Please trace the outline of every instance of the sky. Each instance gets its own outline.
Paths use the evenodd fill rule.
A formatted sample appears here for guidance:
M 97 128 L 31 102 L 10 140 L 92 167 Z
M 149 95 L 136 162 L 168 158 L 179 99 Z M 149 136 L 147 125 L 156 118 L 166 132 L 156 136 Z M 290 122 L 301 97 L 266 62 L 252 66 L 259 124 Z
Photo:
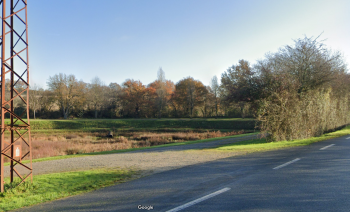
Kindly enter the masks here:
M 211 78 L 216 75 L 220 81 L 222 73 L 241 59 L 247 60 L 252 64 L 264 58 L 266 53 L 272 53 L 287 45 L 293 45 L 294 41 L 305 36 L 315 38 L 321 34 L 320 39 L 329 49 L 342 52 L 346 62 L 350 65 L 350 1 L 346 0 L 224 0 L 68 0 L 54 1 L 50 0 L 28 0 L 29 59 L 30 63 L 30 82 L 46 89 L 48 78 L 60 73 L 75 75 L 78 80 L 89 82 L 97 76 L 107 85 L 113 82 L 121 84 L 128 79 L 139 80 L 146 85 L 156 80 L 160 66 L 165 73 L 165 77 L 175 83 L 184 78 L 190 76 L 206 85 L 210 85 Z

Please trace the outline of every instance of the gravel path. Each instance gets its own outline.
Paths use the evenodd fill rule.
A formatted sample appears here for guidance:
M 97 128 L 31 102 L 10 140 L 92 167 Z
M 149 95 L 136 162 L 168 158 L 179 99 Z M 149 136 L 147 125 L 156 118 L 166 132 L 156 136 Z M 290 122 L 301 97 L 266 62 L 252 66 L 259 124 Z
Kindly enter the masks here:
M 143 171 L 144 174 L 158 173 L 159 172 L 180 168 L 186 166 L 238 155 L 238 153 L 231 152 L 201 151 L 190 151 L 196 149 L 210 148 L 239 141 L 252 139 L 258 137 L 258 135 L 248 135 L 242 137 L 225 139 L 209 142 L 177 146 L 153 148 L 152 149 L 140 150 L 130 152 L 101 155 L 89 156 L 64 159 L 40 162 L 33 163 L 33 174 L 36 175 L 42 174 L 62 172 L 84 170 L 99 168 L 130 168 Z M 9 167 L 4 167 L 5 171 L 4 175 L 9 177 Z M 17 170 L 21 173 L 25 173 L 19 166 Z

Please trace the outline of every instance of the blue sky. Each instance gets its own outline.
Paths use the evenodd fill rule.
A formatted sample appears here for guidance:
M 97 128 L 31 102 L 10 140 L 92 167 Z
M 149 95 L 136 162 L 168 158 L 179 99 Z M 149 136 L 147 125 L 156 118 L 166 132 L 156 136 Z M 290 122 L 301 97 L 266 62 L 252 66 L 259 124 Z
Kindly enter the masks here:
M 139 80 L 145 85 L 156 79 L 159 66 L 164 70 L 166 78 L 176 82 L 189 75 L 207 85 L 215 74 L 220 79 L 223 72 L 230 66 L 237 63 L 241 59 L 247 60 L 252 64 L 269 52 L 275 52 L 281 47 L 292 44 L 294 39 L 312 36 L 316 37 L 323 32 L 320 40 L 325 39 L 324 43 L 331 49 L 341 51 L 344 55 L 346 62 L 350 64 L 350 0 L 334 0 L 330 1 L 318 0 L 244 0 L 240 1 L 230 0 L 70 0 L 29 0 L 28 4 L 29 50 L 31 84 L 37 84 L 45 88 L 48 77 L 59 73 L 74 74 L 80 81 L 89 82 L 97 75 L 107 85 L 112 82 L 122 83 L 127 79 Z

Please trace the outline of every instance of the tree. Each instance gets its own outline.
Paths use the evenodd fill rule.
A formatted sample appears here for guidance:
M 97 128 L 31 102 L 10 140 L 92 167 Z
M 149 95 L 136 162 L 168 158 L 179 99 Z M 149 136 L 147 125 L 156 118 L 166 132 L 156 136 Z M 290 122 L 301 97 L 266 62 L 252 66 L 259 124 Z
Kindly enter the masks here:
M 332 53 L 331 51 L 325 48 L 324 44 L 316 39 L 304 37 L 306 38 L 295 40 L 294 46 L 286 46 L 282 48 L 276 53 L 266 55 L 266 59 L 259 61 L 255 67 L 261 83 L 261 88 L 264 98 L 260 99 L 259 104 L 260 106 L 257 115 L 260 125 L 261 131 L 269 132 L 269 138 L 274 141 L 300 139 L 322 135 L 325 131 L 332 130 L 338 127 L 346 124 L 350 122 L 349 103 L 350 97 L 348 93 L 349 89 L 349 74 L 346 73 L 346 67 L 339 52 Z
M 28 93 L 24 90 L 27 88 L 27 84 L 20 80 L 21 81 L 14 82 L 14 91 L 13 95 L 14 97 L 18 95 L 19 95 L 20 98 L 14 98 L 12 102 L 15 110 L 21 108 L 22 108 L 22 111 L 26 106 L 25 101 L 26 97 L 26 93 Z M 4 95 L 7 96 L 4 98 L 9 99 L 11 98 L 11 83 L 10 79 L 5 79 L 5 88 L 8 92 Z
M 218 105 L 219 91 L 219 87 L 218 80 L 217 76 L 214 76 L 211 80 L 211 89 L 213 96 L 214 94 L 215 102 L 215 113 L 217 119 L 218 113 Z
M 78 81 L 80 82 L 77 82 L 77 86 L 81 89 L 79 93 L 80 96 L 79 97 L 74 104 L 74 111 L 77 116 L 81 118 L 84 114 L 84 109 L 88 107 L 89 105 L 89 84 L 82 81 Z
M 232 67 L 228 68 L 226 72 L 222 74 L 221 83 L 222 89 L 224 89 L 226 96 L 224 97 L 226 101 L 235 102 L 243 101 L 246 102 L 251 102 L 255 100 L 260 98 L 259 82 L 257 79 L 255 71 L 253 70 L 248 61 L 240 60 L 238 65 L 233 65 Z
M 61 73 L 52 77 L 49 77 L 47 84 L 50 90 L 54 93 L 56 100 L 56 101 L 60 108 L 63 114 L 63 118 L 67 119 L 71 111 L 74 106 L 82 97 L 84 88 L 82 83 L 79 83 L 74 75 L 66 75 Z
M 139 81 L 131 80 L 129 79 L 124 82 L 122 86 L 122 90 L 120 98 L 122 101 L 123 106 L 123 110 L 122 112 L 124 116 L 131 117 L 140 118 L 146 106 L 147 100 L 146 96 L 147 92 L 146 87 Z
M 104 103 L 105 104 L 104 99 L 105 101 L 106 97 L 104 91 L 105 91 L 104 87 L 104 83 L 96 76 L 91 80 L 91 84 L 88 85 L 89 89 L 88 97 L 89 103 L 93 106 L 94 112 L 94 117 L 97 118 L 98 113 L 98 109 L 99 111 Z
M 215 106 L 215 98 L 212 90 L 210 86 L 205 86 L 205 87 L 207 90 L 203 96 L 203 103 L 199 106 L 202 112 L 202 116 L 205 117 L 207 117 L 212 116 Z
M 51 110 L 55 103 L 55 98 L 53 92 L 49 90 L 44 90 L 41 97 L 41 103 L 40 107 L 41 111 L 43 111 L 47 113 Z
M 120 85 L 117 83 L 110 83 L 108 87 L 108 98 L 109 104 L 108 102 L 109 107 L 108 111 L 109 110 L 111 117 L 114 117 L 119 116 L 119 112 L 122 108 L 121 105 L 121 101 L 119 97 L 121 96 L 122 89 Z
M 42 104 L 43 98 L 43 93 L 44 91 L 42 87 L 41 89 L 38 85 L 34 84 L 34 85 L 30 87 L 30 92 L 29 99 L 30 97 L 29 105 L 30 107 L 33 111 L 34 119 L 36 119 L 36 111 L 40 109 Z
M 158 114 L 158 118 L 161 118 L 161 114 L 164 107 L 165 102 L 166 92 L 165 86 L 166 82 L 165 75 L 164 71 L 160 68 L 157 75 L 158 75 L 158 80 L 157 78 L 158 86 L 156 91 L 157 95 L 157 100 Z
M 154 101 L 155 110 L 157 111 L 157 117 L 160 118 L 162 117 L 162 114 L 166 113 L 167 109 L 168 110 L 172 93 L 174 92 L 175 86 L 173 82 L 169 80 L 165 80 L 164 83 L 160 83 L 158 79 L 148 85 L 148 89 L 150 100 L 150 101 Z
M 224 101 L 227 101 L 227 106 L 229 103 L 233 103 L 238 104 L 241 111 L 241 116 L 244 118 L 246 115 L 247 108 L 251 106 L 249 105 L 264 97 L 263 96 L 263 91 L 261 88 L 261 81 L 258 76 L 255 70 L 250 66 L 249 62 L 244 60 L 240 60 L 238 65 L 233 65 L 232 67 L 228 68 L 226 72 L 222 74 L 221 83 L 221 91 Z M 254 106 L 254 108 L 258 106 Z
M 188 112 L 188 116 L 192 118 L 194 114 L 193 113 L 193 112 L 195 108 L 200 106 L 204 103 L 205 97 L 208 92 L 208 91 L 204 85 L 199 81 L 195 80 L 191 77 L 188 77 L 184 79 L 179 81 L 176 85 L 174 94 L 172 96 L 172 102 L 173 107 L 178 107 L 174 110 L 176 110 L 180 112 L 179 110 L 181 110 L 183 114 L 181 115 L 185 115 L 186 111 Z
M 257 66 L 260 72 L 266 76 L 268 74 L 278 76 L 285 76 L 291 85 L 292 83 L 296 88 L 298 93 L 304 92 L 318 88 L 328 84 L 335 79 L 338 73 L 344 73 L 346 68 L 342 58 L 341 53 L 337 52 L 333 53 L 330 50 L 326 49 L 323 43 L 317 41 L 318 37 L 316 39 L 305 37 L 302 39 L 298 39 L 294 41 L 294 46 L 290 46 L 288 45 L 281 49 L 276 53 L 267 55 L 265 60 L 259 62 Z

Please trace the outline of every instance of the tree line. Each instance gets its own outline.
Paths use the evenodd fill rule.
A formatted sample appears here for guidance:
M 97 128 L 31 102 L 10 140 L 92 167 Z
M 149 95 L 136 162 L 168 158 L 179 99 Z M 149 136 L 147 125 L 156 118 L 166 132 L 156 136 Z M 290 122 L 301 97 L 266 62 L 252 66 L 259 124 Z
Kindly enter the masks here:
M 128 79 L 120 85 L 117 83 L 111 83 L 107 86 L 97 77 L 93 78 L 89 84 L 82 81 L 78 81 L 75 75 L 57 74 L 49 78 L 47 83 L 48 89 L 44 89 L 33 86 L 30 91 L 30 113 L 33 118 L 108 118 L 150 118 L 211 117 L 223 116 L 240 117 L 240 113 L 233 105 L 230 110 L 221 105 L 219 91 L 219 84 L 215 76 L 212 81 L 213 86 L 206 86 L 201 82 L 190 77 L 185 78 L 176 83 L 166 79 L 164 71 L 160 67 L 156 80 L 146 86 L 139 80 Z
M 71 117 L 88 118 L 134 118 L 227 117 L 255 117 L 259 121 L 261 130 L 268 132 L 272 140 L 289 140 L 314 136 L 348 123 L 350 118 L 349 107 L 350 75 L 341 53 L 328 50 L 323 42 L 313 38 L 305 37 L 294 41 L 294 46 L 284 46 L 274 53 L 267 53 L 264 59 L 258 61 L 253 65 L 245 60 L 239 60 L 237 64 L 231 66 L 222 74 L 220 82 L 216 76 L 212 77 L 209 87 L 191 77 L 186 77 L 176 83 L 166 79 L 164 72 L 160 67 L 156 81 L 144 86 L 141 81 L 129 79 L 120 85 L 116 83 L 104 84 L 97 76 L 89 83 L 78 81 L 74 75 L 58 74 L 49 78 L 47 83 L 48 89 L 32 87 L 30 97 L 31 115 L 36 118 L 67 118 Z

